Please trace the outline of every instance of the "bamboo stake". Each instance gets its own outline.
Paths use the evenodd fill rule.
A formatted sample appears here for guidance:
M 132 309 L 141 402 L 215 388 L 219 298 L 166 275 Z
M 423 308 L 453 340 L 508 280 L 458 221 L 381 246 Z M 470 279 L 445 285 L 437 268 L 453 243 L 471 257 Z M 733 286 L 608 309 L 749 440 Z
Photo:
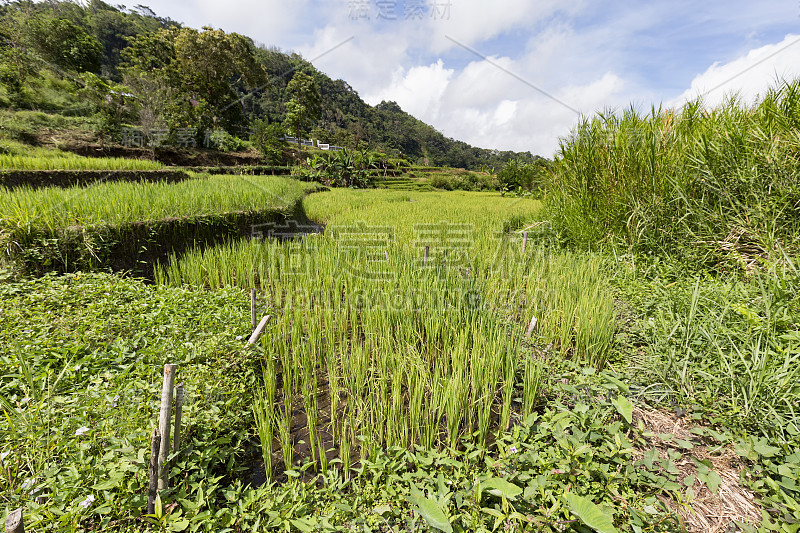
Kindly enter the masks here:
M 175 401 L 174 428 L 174 434 L 172 452 L 174 454 L 178 452 L 180 448 L 181 438 L 181 427 L 182 409 L 184 397 L 184 393 L 183 384 L 179 384 L 176 386 Z
M 532 333 L 537 324 L 538 320 L 537 317 L 534 316 L 531 320 L 528 327 L 526 334 L 526 337 L 529 337 Z
M 252 327 L 255 328 L 257 324 L 257 294 L 255 288 L 251 288 L 250 292 L 251 304 L 251 317 Z
M 427 245 L 425 245 L 424 250 L 424 259 L 426 263 L 427 263 L 429 256 L 429 246 Z
M 247 344 L 255 344 L 261 336 L 266 326 L 272 317 L 270 315 L 266 315 L 261 321 L 249 339 Z
M 164 368 L 164 378 L 162 391 L 160 417 L 159 422 L 159 429 L 161 436 L 160 450 L 158 459 L 159 475 L 158 490 L 168 489 L 169 477 L 169 466 L 167 463 L 170 447 L 170 431 L 172 400 L 174 385 L 176 364 L 166 364 Z
M 22 521 L 23 516 L 22 513 L 22 509 L 18 508 L 10 513 L 5 520 L 5 533 L 24 533 L 24 525 Z
M 523 234 L 522 253 L 525 253 L 527 245 L 528 233 L 526 230 Z
M 158 462 L 161 440 L 161 435 L 158 428 L 154 428 L 151 437 L 151 451 L 149 467 L 149 484 L 148 493 L 147 514 L 154 514 L 155 510 L 155 501 L 158 491 L 159 476 L 158 467 Z

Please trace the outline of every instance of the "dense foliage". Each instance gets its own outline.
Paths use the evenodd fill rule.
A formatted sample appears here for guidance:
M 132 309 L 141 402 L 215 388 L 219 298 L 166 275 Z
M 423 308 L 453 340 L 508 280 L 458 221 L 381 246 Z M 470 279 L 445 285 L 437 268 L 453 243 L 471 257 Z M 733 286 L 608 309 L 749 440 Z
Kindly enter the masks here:
M 654 109 L 646 116 L 632 110 L 622 114 L 601 115 L 584 121 L 562 142 L 554 172 L 548 174 L 548 212 L 554 226 L 563 237 L 582 246 L 593 246 L 601 242 L 620 242 L 638 251 L 683 257 L 692 265 L 714 267 L 722 262 L 750 266 L 761 259 L 780 260 L 784 249 L 796 254 L 800 227 L 800 170 L 798 130 L 800 117 L 800 81 L 791 81 L 772 89 L 757 104 L 747 105 L 734 98 L 716 109 L 706 109 L 700 101 L 688 104 L 680 110 Z

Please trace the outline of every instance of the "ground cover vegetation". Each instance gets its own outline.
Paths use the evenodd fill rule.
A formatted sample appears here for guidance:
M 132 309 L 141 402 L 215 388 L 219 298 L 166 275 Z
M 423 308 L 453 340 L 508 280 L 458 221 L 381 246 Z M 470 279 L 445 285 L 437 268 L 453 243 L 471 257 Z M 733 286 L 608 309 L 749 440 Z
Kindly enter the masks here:
M 62 169 L 148 171 L 162 167 L 150 161 L 72 156 L 71 137 L 109 147 L 125 124 L 151 129 L 196 128 L 198 143 L 206 130 L 220 152 L 258 148 L 271 166 L 293 161 L 295 176 L 344 187 L 378 186 L 405 190 L 338 190 L 306 196 L 315 186 L 271 176 L 199 176 L 177 183 L 97 183 L 88 187 L 0 188 L 0 311 L 0 511 L 23 506 L 27 527 L 35 531 L 247 530 L 630 531 L 797 531 L 800 524 L 800 433 L 797 361 L 800 350 L 797 147 L 799 81 L 781 83 L 753 105 L 733 99 L 713 110 L 696 101 L 676 110 L 608 112 L 586 119 L 564 138 L 553 163 L 527 154 L 484 151 L 447 139 L 387 101 L 371 109 L 343 80 L 332 81 L 302 59 L 219 30 L 185 28 L 140 6 L 131 11 L 94 1 L 89 4 L 9 2 L 0 7 L 0 105 L 14 109 L 0 113 L 0 167 L 12 170 Z M 189 393 L 185 449 L 173 459 L 173 485 L 152 517 L 143 517 L 146 457 L 164 362 L 178 362 Z M 242 348 L 250 327 L 245 290 L 256 286 L 272 321 L 258 346 Z M 355 150 L 330 153 L 277 141 L 287 129 Z M 136 263 L 147 266 L 148 282 L 110 273 L 18 278 L 48 270 L 133 270 Z M 501 191 L 497 193 L 422 192 L 431 188 Z M 322 108 L 302 98 L 317 89 Z M 156 146 L 137 151 L 156 160 Z M 196 72 L 225 72 L 195 81 Z M 191 91 L 202 80 L 203 96 Z

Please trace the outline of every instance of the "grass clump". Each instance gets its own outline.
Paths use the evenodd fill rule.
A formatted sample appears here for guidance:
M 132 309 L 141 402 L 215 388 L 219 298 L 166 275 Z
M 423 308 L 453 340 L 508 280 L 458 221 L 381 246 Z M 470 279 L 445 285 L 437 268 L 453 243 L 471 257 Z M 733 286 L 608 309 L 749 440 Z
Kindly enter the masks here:
M 715 109 L 706 109 L 700 100 L 687 104 L 681 110 L 653 108 L 646 116 L 632 109 L 622 113 L 606 113 L 582 121 L 561 143 L 554 170 L 548 175 L 546 211 L 556 230 L 570 242 L 591 247 L 603 242 L 620 242 L 638 251 L 681 256 L 695 265 L 714 266 L 724 262 L 752 264 L 759 257 L 778 259 L 782 248 L 796 248 L 796 235 L 800 225 L 800 186 L 798 182 L 800 140 L 796 134 L 800 112 L 800 79 L 773 88 L 758 102 L 750 106 L 734 97 Z

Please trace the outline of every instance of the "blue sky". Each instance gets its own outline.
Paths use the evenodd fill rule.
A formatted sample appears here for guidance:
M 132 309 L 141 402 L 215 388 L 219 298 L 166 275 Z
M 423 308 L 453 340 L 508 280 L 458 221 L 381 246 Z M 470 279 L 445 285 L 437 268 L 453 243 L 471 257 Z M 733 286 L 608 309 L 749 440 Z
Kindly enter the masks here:
M 329 76 L 346 80 L 370 104 L 393 99 L 409 112 L 449 136 L 481 147 L 529 151 L 552 158 L 557 149 L 559 137 L 566 135 L 582 114 L 634 106 L 647 111 L 653 105 L 676 106 L 701 94 L 709 107 L 717 104 L 734 91 L 750 102 L 778 79 L 800 76 L 800 3 L 796 0 L 763 2 L 674 0 L 653 2 L 473 0 L 295 0 L 291 2 L 272 0 L 162 0 L 147 4 L 156 12 L 197 28 L 206 25 L 246 34 L 261 43 L 300 53 Z

